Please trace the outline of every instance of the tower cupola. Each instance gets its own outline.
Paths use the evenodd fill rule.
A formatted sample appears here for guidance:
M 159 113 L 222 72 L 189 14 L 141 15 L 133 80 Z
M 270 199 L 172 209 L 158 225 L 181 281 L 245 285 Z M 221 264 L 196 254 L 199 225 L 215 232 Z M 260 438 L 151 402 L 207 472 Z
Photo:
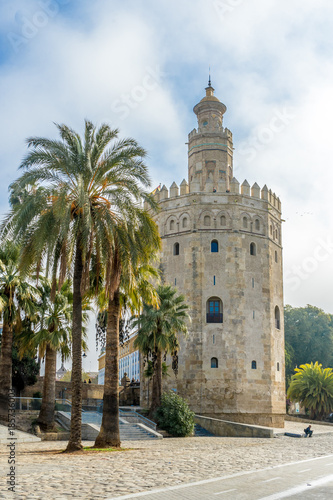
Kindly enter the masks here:
M 227 109 L 225 105 L 214 95 L 214 89 L 209 78 L 208 86 L 205 88 L 206 94 L 193 109 L 198 121 L 198 128 L 193 130 L 189 135 L 188 150 L 188 163 L 190 192 L 198 191 L 215 192 L 221 190 L 229 190 L 230 181 L 233 177 L 233 154 L 232 133 L 227 129 L 223 127 L 223 116 Z
M 215 89 L 212 86 L 209 78 L 209 83 L 205 90 L 206 92 L 206 96 L 202 98 L 200 102 L 192 109 L 197 116 L 199 129 L 202 129 L 203 133 L 206 130 L 218 130 L 222 128 L 223 119 L 223 115 L 227 109 L 226 107 L 214 94 Z

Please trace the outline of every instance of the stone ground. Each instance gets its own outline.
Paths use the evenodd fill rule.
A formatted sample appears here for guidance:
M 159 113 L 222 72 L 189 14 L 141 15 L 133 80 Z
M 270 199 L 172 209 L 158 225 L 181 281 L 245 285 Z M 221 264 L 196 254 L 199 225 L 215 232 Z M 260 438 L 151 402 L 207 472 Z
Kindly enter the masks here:
M 313 425 L 314 433 L 313 438 L 303 439 L 280 436 L 273 439 L 235 438 L 212 437 L 208 438 L 188 438 L 122 442 L 123 447 L 128 451 L 116 452 L 90 452 L 83 454 L 59 454 L 66 447 L 67 442 L 50 442 L 16 443 L 16 494 L 8 493 L 6 482 L 8 452 L 5 445 L 0 445 L 0 499 L 35 499 L 62 500 L 71 498 L 90 499 L 103 499 L 148 490 L 155 488 L 191 482 L 249 470 L 253 470 L 325 455 L 333 454 L 333 436 L 332 427 Z M 300 422 L 286 422 L 286 431 L 301 433 L 306 425 Z M 93 445 L 84 441 L 85 446 Z

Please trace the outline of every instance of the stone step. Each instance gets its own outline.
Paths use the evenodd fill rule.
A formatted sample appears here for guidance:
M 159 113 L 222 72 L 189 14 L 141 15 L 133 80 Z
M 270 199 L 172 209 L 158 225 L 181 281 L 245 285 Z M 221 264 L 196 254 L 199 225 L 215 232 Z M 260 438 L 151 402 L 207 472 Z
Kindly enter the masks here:
M 163 437 L 141 424 L 134 424 L 126 423 L 123 419 L 120 423 L 119 429 L 120 433 L 120 439 L 124 441 L 129 440 L 155 439 Z M 100 429 L 102 419 L 102 415 L 96 412 L 84 412 L 82 415 L 82 437 L 86 440 L 95 440 Z M 70 426 L 70 413 L 61 411 L 57 413 L 57 418 L 65 428 Z

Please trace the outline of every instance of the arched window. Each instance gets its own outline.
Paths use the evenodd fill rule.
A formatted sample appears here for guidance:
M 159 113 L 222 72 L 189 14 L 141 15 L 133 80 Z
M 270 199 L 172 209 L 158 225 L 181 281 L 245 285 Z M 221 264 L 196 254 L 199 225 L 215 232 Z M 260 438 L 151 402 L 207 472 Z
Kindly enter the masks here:
M 188 224 L 188 220 L 187 217 L 184 217 L 182 221 L 182 227 L 185 228 L 186 228 Z
M 217 297 L 212 297 L 207 301 L 206 310 L 206 322 L 209 323 L 223 323 L 223 304 L 221 300 Z
M 253 360 L 251 364 L 251 368 L 253 369 L 257 369 L 257 364 L 255 360 Z
M 223 214 L 223 216 L 221 216 L 220 221 L 221 226 L 226 226 L 226 218 Z
M 275 309 L 275 327 L 278 329 L 280 329 L 280 311 L 278 306 L 276 306 Z
M 280 366 L 278 361 L 277 364 L 277 371 L 280 371 Z
M 258 232 L 260 229 L 260 221 L 261 220 L 257 219 L 255 221 L 255 228 Z
M 243 228 L 247 228 L 248 226 L 248 221 L 247 217 L 243 217 Z
M 256 244 L 252 242 L 250 245 L 250 255 L 255 256 L 256 256 Z
M 219 251 L 219 247 L 218 242 L 217 240 L 212 240 L 211 243 L 211 252 L 213 253 L 217 253 Z
M 278 261 L 278 255 L 276 250 L 275 252 L 275 260 L 276 264 Z
M 218 359 L 214 357 L 212 358 L 211 359 L 211 368 L 218 368 Z
M 207 216 L 204 216 L 204 225 L 206 226 L 210 226 L 211 224 L 211 219 L 209 215 L 205 215 Z
M 177 255 L 175 256 L 179 255 L 179 249 L 180 247 L 178 242 L 177 241 L 174 245 L 173 250 L 173 255 Z
M 270 226 L 270 233 L 271 237 L 273 233 L 273 228 L 271 224 Z
M 170 222 L 170 230 L 174 230 L 175 228 L 175 222 L 176 221 L 172 220 Z

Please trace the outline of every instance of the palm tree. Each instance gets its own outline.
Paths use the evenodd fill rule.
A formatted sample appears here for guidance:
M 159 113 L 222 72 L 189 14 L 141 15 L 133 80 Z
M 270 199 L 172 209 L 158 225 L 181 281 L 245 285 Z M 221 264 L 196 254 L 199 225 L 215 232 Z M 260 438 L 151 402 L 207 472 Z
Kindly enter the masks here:
M 120 264 L 121 269 L 118 286 L 114 293 L 108 298 L 106 319 L 107 323 L 105 349 L 105 371 L 103 405 L 103 415 L 100 431 L 95 441 L 95 447 L 120 447 L 119 418 L 119 322 L 122 310 L 140 310 L 143 299 L 156 303 L 156 295 L 149 279 L 158 279 L 159 275 L 156 269 L 148 264 L 139 264 L 140 260 L 145 261 L 153 258 L 160 246 L 160 240 L 157 228 L 148 215 L 143 225 L 140 217 L 140 225 L 137 231 L 126 241 L 131 245 L 127 252 L 123 252 Z
M 154 374 L 154 365 L 153 361 L 148 359 L 149 360 L 145 360 L 145 363 L 146 367 L 142 374 L 143 378 L 147 379 L 147 388 L 148 389 L 147 402 L 149 407 L 149 386 Z M 169 366 L 163 360 L 162 367 L 162 378 L 170 376 L 168 370 Z
M 42 276 L 40 283 L 37 287 L 40 293 L 41 299 L 38 304 L 38 321 L 28 336 L 26 331 L 20 337 L 20 354 L 24 353 L 26 350 L 39 348 L 39 357 L 45 357 L 45 373 L 43 383 L 43 394 L 41 408 L 37 421 L 43 431 L 54 431 L 55 395 L 56 367 L 57 353 L 61 352 L 63 358 L 68 358 L 70 355 L 70 348 L 72 311 L 70 285 L 68 280 L 63 284 L 60 290 L 56 292 L 52 301 L 51 298 L 51 282 Z
M 70 327 L 72 318 L 72 306 L 69 299 L 69 283 L 67 280 L 55 295 L 53 301 L 50 300 L 51 290 L 50 283 L 44 283 L 43 289 L 45 300 L 45 310 L 40 325 L 40 329 L 36 337 L 36 341 L 39 345 L 39 350 L 40 356 L 45 355 L 45 373 L 44 378 L 42 403 L 39 415 L 37 420 L 42 430 L 48 430 L 54 428 L 55 397 L 56 364 L 57 356 L 57 352 L 61 351 L 62 359 L 70 357 L 70 346 L 71 331 Z
M 188 306 L 183 295 L 176 295 L 178 290 L 168 285 L 160 285 L 157 289 L 160 305 L 157 307 L 152 305 L 144 304 L 143 311 L 138 317 L 133 319 L 133 326 L 138 327 L 138 334 L 135 340 L 134 345 L 145 355 L 147 360 L 151 357 L 152 358 L 154 370 L 153 377 L 152 400 L 150 410 L 151 417 L 159 405 L 160 407 L 162 390 L 163 354 L 170 353 L 175 357 L 179 348 L 179 344 L 177 334 L 180 333 L 187 335 L 188 330 L 186 324 L 189 317 L 187 312 Z
M 89 271 L 92 253 L 96 256 L 95 270 L 98 275 L 102 272 L 103 264 L 107 267 L 106 287 L 111 297 L 118 285 L 119 275 L 118 263 L 123 242 L 118 230 L 119 222 L 122 221 L 126 236 L 126 221 L 131 221 L 139 203 L 146 200 L 153 206 L 153 199 L 143 190 L 150 184 L 147 169 L 143 162 L 145 152 L 133 139 L 117 140 L 118 130 L 103 124 L 97 131 L 91 122 L 86 120 L 84 142 L 76 132 L 64 125 L 57 125 L 61 141 L 35 137 L 28 139 L 28 146 L 32 149 L 20 165 L 26 172 L 10 187 L 14 193 L 25 193 L 20 203 L 15 204 L 5 221 L 3 235 L 22 239 L 24 249 L 21 260 L 22 268 L 28 270 L 37 263 L 38 270 L 46 256 L 53 256 L 46 263 L 47 272 L 52 264 L 53 292 L 55 292 L 57 277 L 59 277 L 58 288 L 62 285 L 67 270 L 72 266 L 73 278 L 72 363 L 72 410 L 70 436 L 67 452 L 82 449 L 81 436 L 82 389 L 81 384 L 82 362 L 82 298 L 89 284 Z M 26 194 L 28 186 L 34 187 Z
M 3 327 L 1 341 L 0 366 L 0 419 L 5 421 L 8 417 L 8 412 L 9 392 L 11 388 L 12 372 L 12 363 L 13 329 L 18 334 L 22 327 L 22 321 L 24 316 L 30 319 L 34 318 L 35 312 L 35 302 L 37 295 L 37 291 L 28 281 L 24 280 L 20 274 L 18 266 L 20 252 L 20 248 L 11 241 L 6 241 L 0 248 L 0 313 L 2 317 Z
M 321 364 L 311 362 L 311 364 L 305 364 L 295 369 L 296 374 L 293 375 L 287 394 L 287 397 L 294 401 L 301 402 L 303 406 L 311 411 L 311 418 L 314 419 L 316 418 L 321 419 L 333 410 L 333 372 L 332 368 L 327 368 L 323 369 Z

